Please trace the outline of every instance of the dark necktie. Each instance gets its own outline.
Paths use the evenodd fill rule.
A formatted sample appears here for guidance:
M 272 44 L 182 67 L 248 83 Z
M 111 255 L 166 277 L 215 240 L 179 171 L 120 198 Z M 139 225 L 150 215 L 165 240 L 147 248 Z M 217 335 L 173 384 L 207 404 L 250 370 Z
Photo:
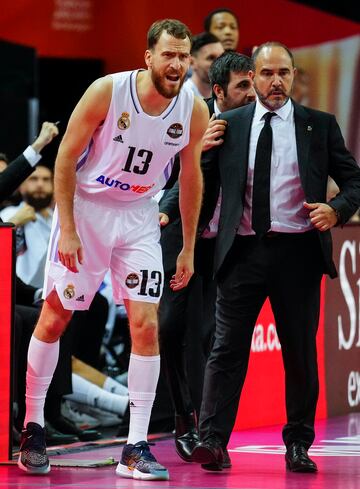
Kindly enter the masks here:
M 272 117 L 276 115 L 274 112 L 267 112 L 263 117 L 265 122 L 258 139 L 255 158 L 253 186 L 252 211 L 252 227 L 257 235 L 264 235 L 269 230 L 271 225 L 270 220 L 270 179 L 271 163 L 272 141 L 272 129 L 270 123 Z

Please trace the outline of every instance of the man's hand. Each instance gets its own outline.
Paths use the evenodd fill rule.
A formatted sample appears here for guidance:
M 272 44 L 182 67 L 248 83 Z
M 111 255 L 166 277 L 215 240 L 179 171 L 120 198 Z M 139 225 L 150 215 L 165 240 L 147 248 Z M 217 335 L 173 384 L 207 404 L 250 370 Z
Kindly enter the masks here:
M 22 226 L 31 221 L 35 222 L 37 218 L 36 217 L 35 209 L 31 206 L 29 204 L 25 203 L 9 220 L 9 222 L 11 222 L 17 226 Z
M 192 252 L 185 252 L 183 249 L 179 254 L 177 260 L 176 272 L 170 281 L 170 286 L 174 292 L 175 291 L 179 290 L 187 286 L 194 272 L 194 263 L 193 265 L 194 258 Z
M 159 222 L 161 227 L 165 227 L 169 222 L 169 216 L 167 214 L 160 212 L 159 215 Z
M 325 231 L 332 228 L 337 224 L 338 219 L 335 211 L 332 207 L 327 204 L 323 203 L 310 203 L 304 202 L 304 207 L 310 211 L 309 216 L 312 224 L 320 231 Z
M 74 230 L 73 232 L 61 232 L 60 234 L 58 255 L 61 262 L 67 269 L 75 273 L 78 273 L 78 263 L 81 264 L 83 263 L 83 250 L 81 242 L 79 236 Z
M 48 144 L 59 134 L 59 131 L 56 124 L 49 122 L 43 122 L 41 130 L 38 136 L 32 145 L 33 149 L 38 153 Z
M 206 130 L 203 136 L 202 141 L 202 151 L 207 151 L 213 147 L 221 145 L 223 142 L 222 136 L 223 136 L 227 125 L 227 121 L 219 119 L 215 119 L 215 114 L 213 114 L 210 119 Z

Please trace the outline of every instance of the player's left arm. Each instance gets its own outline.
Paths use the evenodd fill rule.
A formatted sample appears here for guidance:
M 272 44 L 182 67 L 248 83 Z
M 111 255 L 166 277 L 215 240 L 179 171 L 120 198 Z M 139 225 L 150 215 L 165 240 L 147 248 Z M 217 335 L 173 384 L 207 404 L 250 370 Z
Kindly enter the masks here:
M 200 164 L 200 160 L 202 148 L 202 137 L 208 125 L 209 117 L 209 112 L 206 104 L 202 99 L 195 97 L 190 129 L 190 142 L 181 152 L 181 167 L 179 177 L 179 201 L 182 224 L 183 240 L 183 247 L 178 257 L 176 272 L 171 282 L 171 286 L 173 290 L 179 290 L 187 285 L 194 271 L 194 251 L 196 232 L 199 216 L 201 206 L 203 185 Z

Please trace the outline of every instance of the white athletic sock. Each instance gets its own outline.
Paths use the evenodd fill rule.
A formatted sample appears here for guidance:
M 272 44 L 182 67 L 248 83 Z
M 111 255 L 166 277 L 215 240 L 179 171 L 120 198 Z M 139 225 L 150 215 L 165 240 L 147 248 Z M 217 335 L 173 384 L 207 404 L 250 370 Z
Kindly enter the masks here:
M 127 395 L 128 397 L 128 388 L 117 381 L 110 377 L 106 377 L 106 379 L 103 385 L 103 389 L 109 392 L 116 394 L 123 395 Z
M 72 375 L 72 383 L 73 393 L 65 396 L 68 399 L 95 407 L 123 416 L 127 408 L 129 401 L 128 396 L 120 395 L 105 391 L 104 389 L 92 383 L 86 379 L 74 373 Z
M 160 356 L 142 356 L 131 353 L 130 358 L 128 374 L 128 381 L 130 404 L 130 419 L 128 441 L 129 444 L 134 444 L 143 440 L 147 441 L 147 435 L 152 407 L 155 397 L 156 389 L 160 371 Z
M 44 406 L 47 392 L 51 382 L 58 361 L 59 353 L 59 340 L 52 343 L 47 343 L 39 340 L 33 335 L 29 343 L 27 372 L 26 377 L 26 413 L 24 423 L 24 427 L 29 422 L 35 422 L 44 428 Z

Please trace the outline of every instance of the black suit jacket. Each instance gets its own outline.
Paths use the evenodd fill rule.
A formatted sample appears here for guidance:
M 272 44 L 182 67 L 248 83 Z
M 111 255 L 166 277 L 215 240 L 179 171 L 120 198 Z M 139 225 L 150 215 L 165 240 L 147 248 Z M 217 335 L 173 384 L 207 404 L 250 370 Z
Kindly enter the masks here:
M 161 236 L 161 243 L 163 255 L 164 272 L 175 270 L 177 256 L 181 250 L 183 242 L 182 231 L 182 226 L 179 207 L 179 184 L 177 180 L 171 189 L 166 191 L 159 204 L 160 211 L 169 216 L 169 224 L 162 229 Z M 219 179 L 214 179 L 212 174 L 208 181 L 204 179 L 204 192 L 202 205 L 197 232 L 197 238 L 199 238 L 212 218 L 217 202 L 220 188 Z M 214 113 L 214 99 L 209 99 L 205 101 L 208 104 L 210 116 Z M 195 262 L 196 260 L 196 247 L 195 249 Z
M 326 202 L 327 179 L 330 175 L 340 188 L 340 192 L 329 204 L 340 213 L 340 224 L 344 224 L 356 211 L 360 205 L 360 170 L 356 162 L 345 146 L 340 129 L 333 115 L 304 107 L 293 102 L 297 151 L 301 183 L 307 202 Z M 218 272 L 235 238 L 243 212 L 244 197 L 246 189 L 250 134 L 255 104 L 255 103 L 223 113 L 220 117 L 228 121 L 224 144 L 204 154 L 202 164 L 204 173 L 209 181 L 221 181 L 222 193 L 222 202 L 215 256 L 214 271 Z M 318 234 L 324 258 L 325 266 L 324 272 L 334 278 L 337 274 L 332 258 L 332 243 L 330 230 Z
M 4 171 L 0 173 L 0 201 L 7 199 L 18 187 L 34 170 L 35 168 L 30 165 L 27 160 L 22 154 L 10 163 Z

